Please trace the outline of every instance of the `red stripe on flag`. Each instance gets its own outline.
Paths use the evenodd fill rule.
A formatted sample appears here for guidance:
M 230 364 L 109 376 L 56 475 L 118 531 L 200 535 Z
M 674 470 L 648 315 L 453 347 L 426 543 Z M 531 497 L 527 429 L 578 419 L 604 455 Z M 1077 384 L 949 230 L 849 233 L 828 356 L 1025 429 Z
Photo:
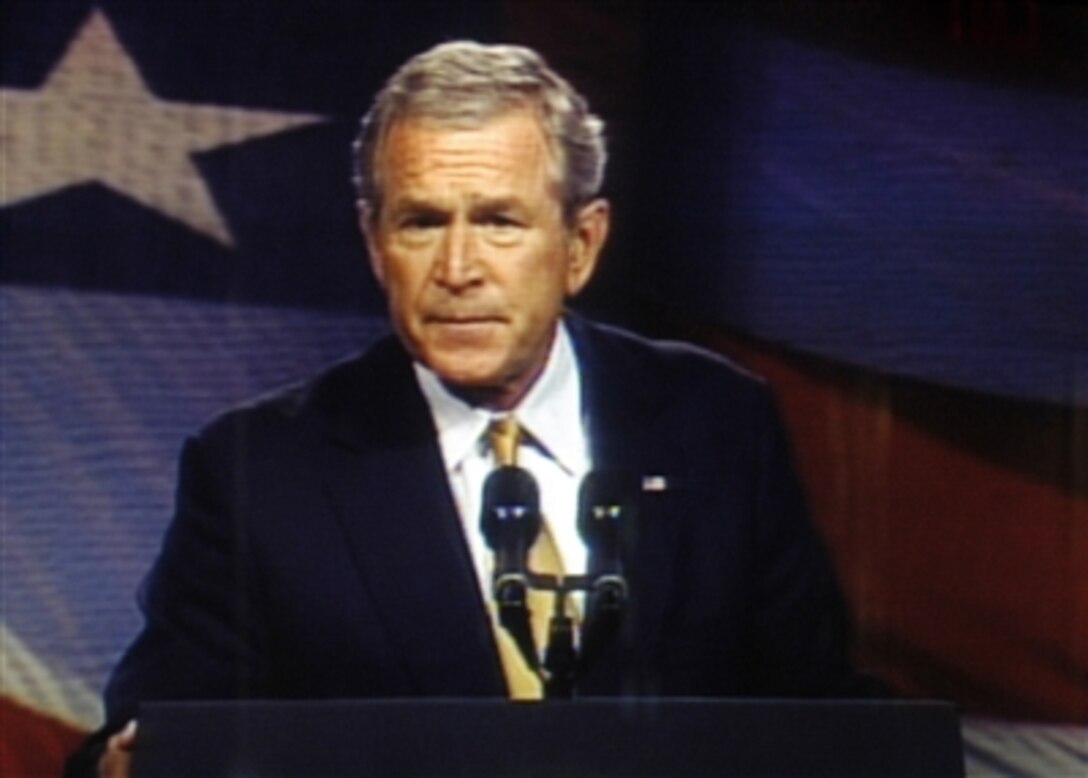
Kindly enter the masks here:
M 693 337 L 770 379 L 789 425 L 815 516 L 831 547 L 858 623 L 858 660 L 910 695 L 954 699 L 965 711 L 1023 719 L 1088 722 L 1088 488 L 1084 441 L 1088 411 L 960 392 L 831 364 L 702 328 Z
M 0 696 L 0 775 L 23 778 L 60 775 L 66 757 L 86 737 L 87 733 L 29 708 L 8 696 Z

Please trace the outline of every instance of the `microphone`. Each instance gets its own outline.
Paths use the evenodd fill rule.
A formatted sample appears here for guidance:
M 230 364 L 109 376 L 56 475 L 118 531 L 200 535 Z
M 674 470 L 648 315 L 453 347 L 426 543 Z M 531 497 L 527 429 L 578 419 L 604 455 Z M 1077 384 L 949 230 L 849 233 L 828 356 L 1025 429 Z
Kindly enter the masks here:
M 583 633 L 581 658 L 583 667 L 587 666 L 618 630 L 628 595 L 628 586 L 623 567 L 624 523 L 631 513 L 622 480 L 618 477 L 592 471 L 584 478 L 579 494 L 578 530 L 589 551 L 588 575 L 589 587 L 586 608 L 586 621 Z
M 603 590 L 621 599 L 626 597 L 626 582 L 623 575 L 622 549 L 623 545 L 624 519 L 629 512 L 625 490 L 619 477 L 592 471 L 583 478 L 579 497 L 578 530 L 589 551 L 589 574 L 591 582 L 591 593 Z
M 541 517 L 539 507 L 539 491 L 536 483 L 529 471 L 513 466 L 503 466 L 490 473 L 484 483 L 481 516 L 481 529 L 488 545 L 494 551 L 493 594 L 500 601 L 502 591 L 518 585 L 524 590 L 528 583 L 527 556 L 541 528 Z
M 494 553 L 494 567 L 492 577 L 492 594 L 498 609 L 499 622 L 514 640 L 529 667 L 539 673 L 539 661 L 528 609 L 528 553 L 541 529 L 541 516 L 539 506 L 539 489 L 530 472 L 515 466 L 502 466 L 492 471 L 484 482 L 480 524 L 485 540 Z

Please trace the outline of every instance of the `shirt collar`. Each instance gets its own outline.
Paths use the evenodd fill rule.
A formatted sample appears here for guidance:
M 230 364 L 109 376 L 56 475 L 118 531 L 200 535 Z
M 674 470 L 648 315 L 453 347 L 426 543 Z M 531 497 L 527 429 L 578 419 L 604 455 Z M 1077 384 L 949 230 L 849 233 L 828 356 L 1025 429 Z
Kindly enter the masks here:
M 579 370 L 566 326 L 561 321 L 544 369 L 520 403 L 512 412 L 538 445 L 563 468 L 572 473 L 583 471 L 588 465 L 588 454 L 582 422 L 582 402 Z M 447 468 L 452 471 L 469 455 L 476 453 L 484 432 L 495 414 L 483 408 L 472 406 L 449 392 L 432 370 L 415 361 L 414 367 L 418 383 L 430 408 Z

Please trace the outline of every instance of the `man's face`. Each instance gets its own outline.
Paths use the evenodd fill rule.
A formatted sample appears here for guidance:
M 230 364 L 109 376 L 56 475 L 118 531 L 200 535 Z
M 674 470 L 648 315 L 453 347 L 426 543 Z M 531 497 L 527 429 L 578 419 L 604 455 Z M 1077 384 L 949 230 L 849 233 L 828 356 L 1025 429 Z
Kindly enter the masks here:
M 389 132 L 379 164 L 383 186 L 381 213 L 362 215 L 373 269 L 386 293 L 394 325 L 413 357 L 433 370 L 452 391 L 473 402 L 500 409 L 512 407 L 523 396 L 545 364 L 565 298 L 581 290 L 591 276 L 608 228 L 608 205 L 600 199 L 582 208 L 572 225 L 564 224 L 555 173 L 558 167 L 537 119 L 527 111 L 503 115 L 472 129 L 453 129 L 411 120 L 396 123 Z

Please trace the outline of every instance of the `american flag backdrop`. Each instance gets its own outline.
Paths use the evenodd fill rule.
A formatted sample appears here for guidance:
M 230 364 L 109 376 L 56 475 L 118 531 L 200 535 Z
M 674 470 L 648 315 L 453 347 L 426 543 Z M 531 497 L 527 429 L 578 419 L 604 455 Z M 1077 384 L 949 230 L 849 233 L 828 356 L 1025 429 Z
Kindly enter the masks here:
M 1088 51 L 1088 23 L 1072 4 L 949 1 L 900 36 L 961 51 L 975 45 L 1025 67 L 978 72 L 958 61 L 828 42 L 782 21 L 803 4 L 769 3 L 784 14 L 726 13 L 725 4 L 589 0 L 460 0 L 456 2 L 9 0 L 3 4 L 0 252 L 0 773 L 54 775 L 63 753 L 100 721 L 99 692 L 111 667 L 140 625 L 133 598 L 171 515 L 177 452 L 183 438 L 224 407 L 315 371 L 386 332 L 383 304 L 367 270 L 350 188 L 350 141 L 375 89 L 406 56 L 449 38 L 510 39 L 536 45 L 586 92 L 611 127 L 616 234 L 589 304 L 645 330 L 684 335 L 738 357 L 776 384 L 817 517 L 835 556 L 858 623 L 858 659 L 908 695 L 950 697 L 973 717 L 971 766 L 982 774 L 1088 769 L 1088 272 L 1088 105 L 1077 51 Z M 1033 757 L 1010 754 L 1007 732 L 992 723 L 1051 725 Z M 899 21 L 904 3 L 837 3 L 839 17 Z
M 386 328 L 380 297 L 370 281 L 355 221 L 350 183 L 350 144 L 358 119 L 383 79 L 409 54 L 452 36 L 493 37 L 495 4 L 187 2 L 33 2 L 4 4 L 3 119 L 2 460 L 3 739 L 5 774 L 55 774 L 60 753 L 100 721 L 100 691 L 108 672 L 140 624 L 133 594 L 155 553 L 171 511 L 176 460 L 181 440 L 223 407 L 305 375 L 358 348 Z

